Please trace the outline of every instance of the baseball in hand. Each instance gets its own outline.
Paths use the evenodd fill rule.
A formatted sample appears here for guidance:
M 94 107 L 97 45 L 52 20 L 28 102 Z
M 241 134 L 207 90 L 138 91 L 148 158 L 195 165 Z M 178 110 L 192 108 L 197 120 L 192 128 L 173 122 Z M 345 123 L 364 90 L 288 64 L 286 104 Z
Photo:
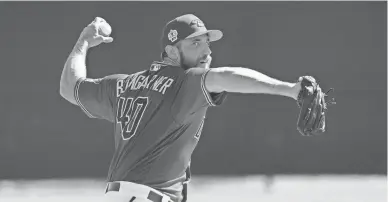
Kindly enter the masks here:
M 99 23 L 98 30 L 98 34 L 100 34 L 102 36 L 106 37 L 110 36 L 110 35 L 112 31 L 112 29 L 110 25 L 105 21 L 103 21 L 103 23 L 102 21 L 100 25 Z

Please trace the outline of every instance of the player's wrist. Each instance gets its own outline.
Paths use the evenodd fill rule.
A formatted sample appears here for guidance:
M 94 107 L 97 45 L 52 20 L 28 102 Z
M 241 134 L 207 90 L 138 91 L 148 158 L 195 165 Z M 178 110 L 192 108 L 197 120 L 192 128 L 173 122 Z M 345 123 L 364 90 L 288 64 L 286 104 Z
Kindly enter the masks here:
M 291 84 L 290 97 L 294 99 L 295 100 L 299 99 L 298 98 L 299 93 L 301 89 L 301 87 L 300 82 L 296 82 L 298 83 L 293 83 Z
M 292 83 L 280 81 L 279 83 L 273 86 L 272 91 L 274 91 L 270 94 L 275 94 L 284 96 L 292 98 L 296 100 L 299 92 L 299 89 L 297 83 Z
M 86 54 L 88 49 L 89 49 L 89 45 L 88 41 L 80 38 L 79 41 L 78 39 L 74 47 L 74 51 L 77 53 L 84 54 Z

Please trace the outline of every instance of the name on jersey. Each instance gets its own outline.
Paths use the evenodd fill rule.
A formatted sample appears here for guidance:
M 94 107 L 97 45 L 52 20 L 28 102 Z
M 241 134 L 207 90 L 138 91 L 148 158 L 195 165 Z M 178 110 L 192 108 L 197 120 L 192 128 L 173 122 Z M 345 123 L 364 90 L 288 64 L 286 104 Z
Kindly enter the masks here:
M 133 74 L 128 77 L 125 81 L 120 79 L 117 83 L 117 97 L 128 89 L 131 90 L 149 89 L 163 94 L 164 95 L 167 89 L 171 86 L 174 81 L 174 79 L 165 76 L 155 75 L 149 76 L 145 76 L 140 73 L 136 73 L 138 74 Z

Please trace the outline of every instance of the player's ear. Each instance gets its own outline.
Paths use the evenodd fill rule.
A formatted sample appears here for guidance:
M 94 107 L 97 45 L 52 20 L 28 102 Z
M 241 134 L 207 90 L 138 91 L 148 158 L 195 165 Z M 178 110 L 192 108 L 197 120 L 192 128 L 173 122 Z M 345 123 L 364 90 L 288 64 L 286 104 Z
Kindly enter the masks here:
M 179 51 L 177 47 L 169 45 L 168 44 L 165 48 L 165 52 L 167 53 L 168 57 L 174 60 L 179 60 Z

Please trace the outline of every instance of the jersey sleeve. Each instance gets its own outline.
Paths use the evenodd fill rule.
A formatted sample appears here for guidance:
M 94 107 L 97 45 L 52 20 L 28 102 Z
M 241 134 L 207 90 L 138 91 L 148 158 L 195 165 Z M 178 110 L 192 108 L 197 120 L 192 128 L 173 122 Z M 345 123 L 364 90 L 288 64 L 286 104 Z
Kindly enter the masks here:
M 74 94 L 75 99 L 78 105 L 87 116 L 91 118 L 95 118 L 107 120 L 111 122 L 114 122 L 115 113 L 114 112 L 116 101 L 117 94 L 120 93 L 120 89 L 122 89 L 122 85 L 124 80 L 128 75 L 122 74 L 114 74 L 105 77 L 96 79 L 84 78 L 79 79 L 75 85 Z
M 179 120 L 183 118 L 189 114 L 194 113 L 202 108 L 216 106 L 221 105 L 227 96 L 227 92 L 215 93 L 211 93 L 206 89 L 205 84 L 205 80 L 206 76 L 210 69 L 198 68 L 192 68 L 185 71 L 182 79 L 178 87 L 179 89 L 173 105 L 173 114 L 175 114 L 177 119 Z

